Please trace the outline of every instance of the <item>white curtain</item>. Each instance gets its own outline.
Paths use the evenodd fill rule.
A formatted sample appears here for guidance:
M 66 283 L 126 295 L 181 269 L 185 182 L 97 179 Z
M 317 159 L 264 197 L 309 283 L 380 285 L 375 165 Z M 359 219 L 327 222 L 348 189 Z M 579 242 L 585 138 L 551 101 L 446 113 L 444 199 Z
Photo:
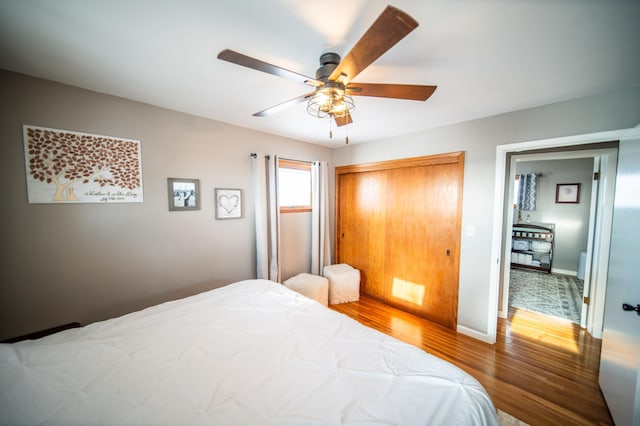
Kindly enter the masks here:
M 252 158 L 253 183 L 256 239 L 256 262 L 257 278 L 280 282 L 280 220 L 277 177 L 278 173 L 278 163 L 276 155 L 266 155 L 262 153 L 256 153 Z
M 324 266 L 331 264 L 330 236 L 329 213 L 328 172 L 328 166 L 326 162 L 322 161 L 317 161 L 312 163 L 312 235 L 311 258 L 311 273 L 315 275 L 322 275 Z

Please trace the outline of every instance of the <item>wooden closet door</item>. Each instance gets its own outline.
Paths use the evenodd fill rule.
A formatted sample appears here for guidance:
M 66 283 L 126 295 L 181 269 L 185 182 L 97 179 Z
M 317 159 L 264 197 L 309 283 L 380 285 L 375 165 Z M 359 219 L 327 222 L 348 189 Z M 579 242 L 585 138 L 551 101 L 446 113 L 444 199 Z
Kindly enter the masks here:
M 360 269 L 362 275 L 361 292 L 450 328 L 456 329 L 457 313 L 462 180 L 463 176 L 463 152 L 406 160 L 336 168 L 336 259 Z
M 385 188 L 386 172 L 364 172 L 344 175 L 341 179 L 339 203 L 338 209 L 342 212 L 338 238 L 341 249 L 339 263 L 347 263 L 361 271 L 361 292 L 382 300 L 385 296 L 384 283 L 385 228 Z
M 457 323 L 458 277 L 458 251 L 459 230 L 456 225 L 458 193 L 457 188 L 457 165 L 446 164 L 396 169 L 388 172 L 387 208 L 391 212 L 386 217 L 385 258 L 388 266 L 385 270 L 385 302 L 450 328 L 455 328 Z

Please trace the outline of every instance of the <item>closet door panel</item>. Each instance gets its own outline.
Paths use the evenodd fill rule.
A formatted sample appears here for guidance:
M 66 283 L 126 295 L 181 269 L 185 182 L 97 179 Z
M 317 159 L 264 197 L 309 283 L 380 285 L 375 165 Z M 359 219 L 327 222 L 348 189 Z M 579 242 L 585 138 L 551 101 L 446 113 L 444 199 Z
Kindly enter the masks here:
M 386 215 L 387 230 L 386 235 L 385 302 L 451 328 L 456 327 L 458 287 L 456 229 L 455 223 L 458 193 L 456 185 L 457 166 L 448 164 L 397 169 L 389 172 L 387 209 L 394 210 Z
M 452 329 L 456 329 L 457 321 L 459 262 L 459 251 L 464 153 L 456 153 L 336 168 L 336 261 L 350 264 L 361 271 L 361 292 Z
M 347 263 L 361 271 L 361 292 L 382 300 L 384 295 L 385 216 L 385 190 L 386 172 L 362 172 L 342 175 L 340 179 L 340 190 L 339 209 L 341 216 L 338 236 L 340 249 L 339 263 Z

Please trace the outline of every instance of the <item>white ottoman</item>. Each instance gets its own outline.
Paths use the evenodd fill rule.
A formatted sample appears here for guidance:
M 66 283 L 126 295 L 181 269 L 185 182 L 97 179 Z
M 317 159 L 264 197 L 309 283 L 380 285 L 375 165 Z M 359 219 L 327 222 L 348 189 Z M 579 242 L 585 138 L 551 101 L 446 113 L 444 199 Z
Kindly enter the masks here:
M 328 288 L 329 286 L 327 278 L 306 273 L 301 273 L 284 281 L 283 285 L 290 289 L 327 306 L 328 304 Z
M 329 304 L 336 304 L 355 301 L 359 300 L 360 275 L 360 271 L 344 263 L 342 264 L 329 265 L 324 267 L 323 274 L 329 281 Z

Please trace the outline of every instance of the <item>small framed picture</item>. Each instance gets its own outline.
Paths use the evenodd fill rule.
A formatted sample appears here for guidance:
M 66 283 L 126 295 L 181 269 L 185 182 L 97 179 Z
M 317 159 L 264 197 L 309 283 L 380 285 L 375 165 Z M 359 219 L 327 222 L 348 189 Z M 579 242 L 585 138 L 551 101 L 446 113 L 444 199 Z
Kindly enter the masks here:
M 574 183 L 570 184 L 556 184 L 556 203 L 579 203 L 580 187 L 580 183 Z
M 169 211 L 200 210 L 200 200 L 199 179 L 167 178 L 168 190 Z
M 242 189 L 235 189 L 215 188 L 216 212 L 216 219 L 235 219 L 243 217 L 243 206 Z

